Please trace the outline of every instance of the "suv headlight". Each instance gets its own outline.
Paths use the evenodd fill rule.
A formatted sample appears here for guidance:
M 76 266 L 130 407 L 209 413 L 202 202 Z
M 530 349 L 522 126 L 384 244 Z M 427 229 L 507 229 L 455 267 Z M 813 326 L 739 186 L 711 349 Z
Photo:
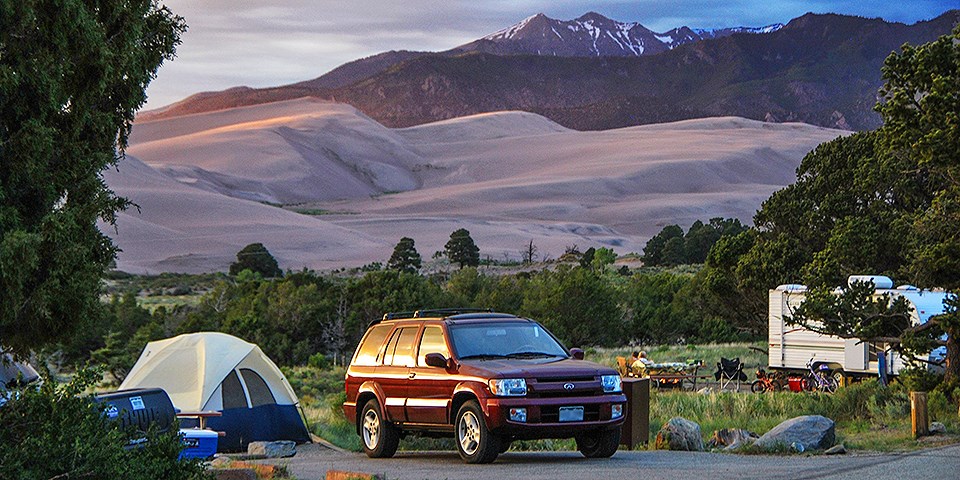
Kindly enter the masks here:
M 489 381 L 489 388 L 494 395 L 501 396 L 525 396 L 527 393 L 527 388 L 525 379 L 493 379 Z
M 601 375 L 601 381 L 603 388 L 604 392 L 610 393 L 611 392 L 622 392 L 622 378 L 618 375 Z

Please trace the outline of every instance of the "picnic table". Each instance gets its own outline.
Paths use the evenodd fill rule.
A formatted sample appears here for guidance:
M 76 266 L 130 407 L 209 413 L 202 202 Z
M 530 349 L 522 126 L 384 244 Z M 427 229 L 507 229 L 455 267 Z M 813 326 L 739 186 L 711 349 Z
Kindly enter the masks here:
M 202 430 L 206 429 L 206 422 L 207 418 L 222 416 L 222 412 L 218 411 L 180 411 L 176 413 L 176 417 L 191 418 L 198 418 L 198 429 Z M 219 436 L 225 436 L 225 432 L 217 432 Z
M 688 386 L 690 390 L 696 390 L 698 380 L 711 378 L 711 375 L 699 375 L 699 369 L 704 362 L 699 361 L 660 363 L 652 363 L 640 368 L 636 371 L 630 366 L 626 364 L 626 359 L 618 356 L 618 369 L 624 377 L 641 377 L 650 378 L 652 383 L 658 390 L 664 387 L 674 388 L 678 387 L 683 388 Z

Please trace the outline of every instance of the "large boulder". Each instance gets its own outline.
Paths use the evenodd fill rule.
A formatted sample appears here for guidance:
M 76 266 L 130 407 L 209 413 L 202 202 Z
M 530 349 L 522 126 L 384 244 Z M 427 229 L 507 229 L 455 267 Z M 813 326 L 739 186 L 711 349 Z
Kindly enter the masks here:
M 778 425 L 758 439 L 755 444 L 759 448 L 769 450 L 787 447 L 800 451 L 826 449 L 832 446 L 835 442 L 835 421 L 819 415 L 808 415 L 793 418 L 785 421 Z
M 248 455 L 264 456 L 268 458 L 277 458 L 290 457 L 296 455 L 296 442 L 283 440 L 282 441 L 260 442 L 262 441 L 248 443 Z
M 662 426 L 656 437 L 655 448 L 660 449 L 688 451 L 704 451 L 704 445 L 700 426 L 696 423 L 680 417 L 676 417 L 671 419 Z

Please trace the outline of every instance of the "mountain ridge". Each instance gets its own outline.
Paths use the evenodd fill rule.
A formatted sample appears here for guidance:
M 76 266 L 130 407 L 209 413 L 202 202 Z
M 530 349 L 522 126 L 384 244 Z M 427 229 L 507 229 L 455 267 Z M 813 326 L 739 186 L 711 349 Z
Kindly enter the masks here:
M 369 58 L 389 65 L 392 56 L 401 59 L 384 70 L 348 85 L 334 88 L 317 87 L 319 79 L 278 87 L 204 94 L 172 106 L 157 114 L 142 114 L 138 121 L 237 106 L 310 96 L 349 103 L 389 127 L 403 127 L 477 113 L 502 110 L 523 110 L 541 114 L 567 127 L 588 131 L 708 116 L 732 115 L 773 122 L 800 121 L 826 127 L 856 130 L 878 127 L 881 118 L 872 110 L 881 81 L 879 71 L 884 59 L 904 43 L 920 44 L 949 33 L 957 21 L 959 10 L 951 10 L 935 18 L 910 25 L 836 14 L 806 14 L 769 33 L 731 35 L 684 44 L 656 55 L 572 57 L 537 55 L 495 55 L 476 50 L 457 53 L 390 52 Z

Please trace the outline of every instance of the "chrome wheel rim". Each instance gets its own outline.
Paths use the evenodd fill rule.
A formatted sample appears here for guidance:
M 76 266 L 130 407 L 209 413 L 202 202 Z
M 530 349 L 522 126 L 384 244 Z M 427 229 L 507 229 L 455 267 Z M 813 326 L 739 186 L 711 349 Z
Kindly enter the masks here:
M 458 439 L 461 450 L 468 455 L 473 455 L 479 449 L 480 435 L 480 425 L 477 416 L 471 411 L 467 411 L 462 415 L 458 425 Z
M 380 422 L 378 414 L 375 410 L 372 409 L 367 411 L 364 416 L 362 430 L 364 444 L 368 449 L 372 450 L 376 448 L 379 440 L 380 432 Z

